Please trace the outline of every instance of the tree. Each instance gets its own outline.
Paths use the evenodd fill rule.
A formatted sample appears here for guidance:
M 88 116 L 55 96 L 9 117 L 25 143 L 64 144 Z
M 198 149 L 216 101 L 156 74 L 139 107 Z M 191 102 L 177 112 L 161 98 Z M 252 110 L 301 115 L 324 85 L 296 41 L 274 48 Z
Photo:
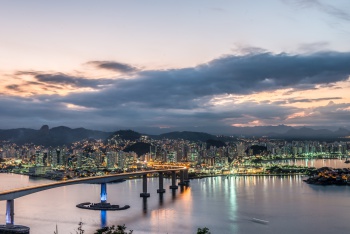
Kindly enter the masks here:
M 114 226 L 114 225 L 110 227 L 104 227 L 100 229 L 96 230 L 97 231 L 93 234 L 132 234 L 133 232 L 133 230 L 131 230 L 127 231 L 126 228 L 127 228 L 124 223 L 123 225 L 117 225 L 117 227 Z M 211 233 L 207 227 L 203 227 L 205 228 L 198 228 L 197 233 L 198 234 L 211 234 Z M 84 232 L 83 227 L 82 229 L 83 223 L 81 222 L 79 222 L 79 226 L 76 232 L 76 234 L 84 234 L 85 230 Z M 57 228 L 57 224 L 56 227 L 56 231 L 53 233 L 56 234 L 58 233 Z
M 83 223 L 81 221 L 80 223 L 79 221 L 78 226 L 79 224 L 78 231 L 76 231 L 76 234 L 84 234 L 84 232 L 85 232 L 82 228 Z
M 203 228 L 198 228 L 197 233 L 198 234 L 211 234 L 211 231 L 210 233 L 209 228 L 205 227 Z
M 110 227 L 106 227 L 99 229 L 94 233 L 96 234 L 132 234 L 133 232 L 133 230 L 131 230 L 128 232 L 127 233 L 125 224 L 121 225 L 117 225 L 117 227 L 114 226 L 114 225 Z

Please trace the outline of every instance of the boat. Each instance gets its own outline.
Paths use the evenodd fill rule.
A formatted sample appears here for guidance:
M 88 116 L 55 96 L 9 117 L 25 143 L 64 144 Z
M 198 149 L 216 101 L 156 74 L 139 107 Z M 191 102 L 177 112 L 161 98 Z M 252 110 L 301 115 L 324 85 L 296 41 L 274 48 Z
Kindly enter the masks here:
M 267 224 L 270 222 L 268 221 L 254 218 L 252 218 L 251 221 L 254 222 L 262 224 Z

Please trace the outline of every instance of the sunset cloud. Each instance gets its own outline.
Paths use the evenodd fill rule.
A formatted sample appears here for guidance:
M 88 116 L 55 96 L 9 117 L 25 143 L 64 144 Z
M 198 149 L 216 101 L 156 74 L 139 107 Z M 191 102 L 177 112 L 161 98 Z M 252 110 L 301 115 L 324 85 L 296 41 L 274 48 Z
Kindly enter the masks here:
M 141 71 L 132 79 L 120 79 L 116 80 L 102 92 L 73 94 L 67 97 L 66 101 L 89 107 L 119 106 L 126 105 L 141 106 L 151 108 L 190 109 L 203 107 L 206 97 L 231 94 L 244 95 L 267 91 L 290 88 L 294 90 L 309 90 L 316 89 L 319 84 L 331 84 L 336 82 L 348 80 L 350 73 L 350 53 L 326 52 L 303 55 L 277 54 L 268 53 L 250 54 L 241 56 L 231 55 L 216 59 L 204 64 L 194 67 L 178 69 Z M 290 102 L 298 102 L 317 101 L 311 99 L 291 99 Z
M 96 67 L 98 68 L 110 70 L 122 73 L 129 73 L 138 71 L 138 69 L 137 68 L 127 64 L 113 61 L 91 61 L 86 64 L 97 66 Z
M 83 124 L 79 119 L 89 116 L 87 123 L 93 118 L 104 118 L 103 125 L 116 125 L 153 126 L 157 125 L 168 126 L 202 125 L 233 126 L 256 125 L 288 123 L 293 124 L 301 124 L 304 119 L 307 124 L 313 118 L 318 117 L 320 124 L 333 124 L 332 118 L 339 118 L 344 120 L 344 116 L 348 116 L 347 106 L 340 106 L 334 110 L 332 106 L 321 107 L 318 103 L 345 100 L 338 90 L 338 96 L 308 97 L 297 97 L 292 94 L 298 91 L 305 93 L 315 92 L 328 86 L 332 86 L 341 82 L 348 82 L 350 71 L 350 53 L 330 52 L 297 55 L 284 53 L 278 54 L 255 50 L 254 52 L 242 55 L 227 55 L 198 66 L 178 69 L 134 71 L 133 79 L 119 77 L 115 79 L 101 77 L 94 79 L 57 72 L 47 72 L 23 71 L 14 73 L 22 83 L 5 86 L 7 89 L 20 93 L 26 91 L 25 87 L 35 87 L 26 98 L 6 99 L 0 103 L 4 107 L 17 100 L 16 108 L 8 109 L 3 115 L 11 119 L 11 115 L 16 116 L 21 112 L 32 110 L 26 118 L 37 118 L 57 122 L 74 122 L 75 117 L 78 124 Z M 275 99 L 266 100 L 259 100 L 260 92 L 266 99 L 269 94 L 275 93 Z M 314 103 L 312 110 L 299 105 L 303 103 Z M 290 93 L 284 99 L 277 93 L 282 93 L 288 89 Z

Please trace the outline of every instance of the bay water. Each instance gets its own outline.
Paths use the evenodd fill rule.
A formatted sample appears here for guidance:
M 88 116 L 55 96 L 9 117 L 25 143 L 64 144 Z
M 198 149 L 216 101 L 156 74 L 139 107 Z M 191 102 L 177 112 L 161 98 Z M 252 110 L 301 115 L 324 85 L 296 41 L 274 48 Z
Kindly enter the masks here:
M 83 184 L 73 185 L 51 189 L 15 199 L 15 223 L 31 227 L 31 234 L 47 234 L 54 233 L 57 224 L 59 234 L 75 234 L 78 227 L 78 222 L 83 222 L 83 228 L 86 234 L 92 233 L 103 225 L 113 225 L 124 224 L 136 234 L 147 233 L 196 233 L 197 228 L 208 227 L 213 234 L 240 233 L 347 233 L 350 228 L 350 186 L 323 186 L 309 185 L 302 181 L 307 177 L 297 176 L 220 176 L 191 180 L 189 187 L 180 188 L 173 193 L 168 188 L 171 183 L 170 179 L 165 179 L 164 186 L 168 191 L 161 197 L 156 191 L 158 187 L 158 178 L 148 178 L 148 189 L 151 194 L 150 198 L 142 199 L 139 195 L 142 189 L 142 179 L 136 179 L 107 185 L 108 202 L 112 204 L 125 205 L 131 205 L 129 209 L 121 211 L 111 211 L 103 212 L 76 208 L 76 204 L 84 202 L 99 202 L 100 192 L 100 184 Z M 12 174 L 0 174 L 0 190 L 3 190 L 53 182 L 45 179 L 32 179 L 27 176 Z M 5 223 L 5 201 L 0 201 L 0 223 Z M 317 165 L 324 162 L 313 161 Z M 339 163 L 330 160 L 329 164 Z

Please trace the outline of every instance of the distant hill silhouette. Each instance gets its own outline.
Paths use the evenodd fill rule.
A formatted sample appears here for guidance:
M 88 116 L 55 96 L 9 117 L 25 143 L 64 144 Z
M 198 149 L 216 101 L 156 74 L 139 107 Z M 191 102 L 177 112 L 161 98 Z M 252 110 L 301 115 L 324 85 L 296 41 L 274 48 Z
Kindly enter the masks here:
M 244 152 L 248 153 L 249 149 L 251 149 L 253 150 L 253 155 L 260 155 L 262 152 L 267 151 L 267 147 L 263 146 L 255 145 L 250 146 L 252 147 L 248 147 L 250 148 L 248 149 Z
M 23 128 L 6 130 L 0 130 L 0 140 L 5 140 L 13 142 L 20 145 L 27 143 L 33 143 L 37 145 L 50 146 L 55 146 L 68 145 L 76 141 L 90 138 L 97 139 L 106 139 L 110 133 L 106 132 L 91 130 L 80 128 L 72 129 L 64 126 L 56 127 L 50 129 L 47 125 L 43 125 L 40 130 L 36 130 Z
M 195 132 L 184 131 L 180 132 L 172 132 L 161 134 L 156 138 L 161 139 L 165 138 L 170 139 L 182 139 L 192 141 L 200 141 L 204 142 L 210 139 L 217 139 L 217 137 L 213 135 L 207 133 L 199 132 Z
M 0 141 L 9 141 L 21 145 L 27 143 L 33 143 L 37 145 L 52 146 L 52 147 L 66 145 L 85 139 L 100 139 L 104 140 L 116 138 L 124 140 L 136 141 L 142 137 L 140 133 L 130 130 L 120 130 L 113 133 L 86 129 L 84 128 L 77 128 L 73 129 L 65 126 L 55 127 L 50 129 L 48 125 L 44 125 L 38 130 L 24 128 L 0 130 Z M 253 136 L 257 137 L 266 136 L 270 138 L 276 138 L 290 140 L 294 139 L 299 140 L 327 140 L 331 141 L 340 140 L 346 140 L 345 137 L 350 136 L 350 131 L 344 128 L 340 128 L 334 131 L 326 129 L 313 129 L 309 127 L 294 128 L 289 126 L 281 125 L 277 126 L 246 127 L 239 129 L 235 127 L 235 132 L 240 134 L 235 136 L 244 136 L 249 137 Z M 217 137 L 217 136 L 202 132 L 179 131 L 150 136 L 152 139 L 182 139 L 192 141 L 198 141 L 205 142 L 208 140 L 219 140 L 227 142 L 235 138 L 233 138 L 222 136 Z M 245 130 L 247 134 L 243 134 Z
M 124 140 L 136 141 L 136 140 L 140 139 L 141 135 L 141 134 L 132 130 L 120 130 L 113 133 L 113 134 L 108 137 L 108 139 L 117 138 Z
M 206 146 L 208 150 L 211 146 L 213 146 L 217 148 L 223 147 L 227 145 L 223 142 L 219 140 L 208 139 L 206 142 Z
M 134 144 L 127 147 L 122 151 L 127 152 L 134 152 L 139 156 L 143 155 L 150 152 L 150 148 L 151 144 L 142 142 L 138 142 Z
M 281 134 L 270 133 L 270 137 L 275 137 L 287 139 L 331 139 L 335 140 L 339 138 L 345 137 L 350 135 L 350 131 L 346 129 L 342 128 L 340 128 L 336 131 L 332 131 L 327 129 L 314 129 L 306 127 L 303 127 L 298 129 L 294 128 L 293 128 L 289 130 L 285 133 Z
M 293 129 L 294 128 L 289 126 L 283 125 L 280 125 L 276 126 L 263 126 L 243 127 L 228 127 L 228 129 L 231 133 L 232 135 L 241 136 L 249 136 L 247 137 L 256 136 L 263 136 L 271 134 L 269 133 L 277 134 L 281 134 L 285 133 L 289 130 Z

